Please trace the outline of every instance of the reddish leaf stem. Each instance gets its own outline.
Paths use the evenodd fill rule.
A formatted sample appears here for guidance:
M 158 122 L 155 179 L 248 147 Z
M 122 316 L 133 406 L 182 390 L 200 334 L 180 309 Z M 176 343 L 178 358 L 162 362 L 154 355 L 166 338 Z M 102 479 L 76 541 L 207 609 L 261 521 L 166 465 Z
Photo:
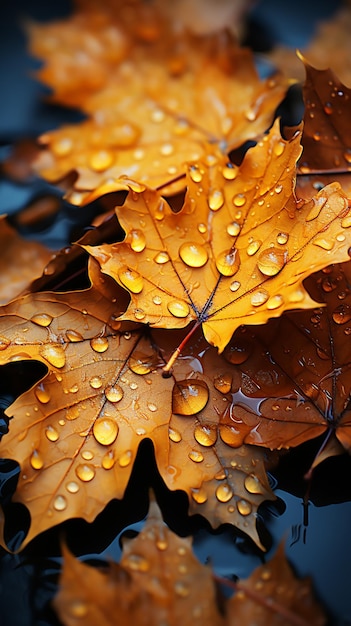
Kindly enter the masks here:
M 179 345 L 174 351 L 171 356 L 162 370 L 164 374 L 170 373 L 170 370 L 177 359 L 188 342 L 189 340 L 200 325 L 200 321 L 196 321 L 194 325 L 184 338 Z

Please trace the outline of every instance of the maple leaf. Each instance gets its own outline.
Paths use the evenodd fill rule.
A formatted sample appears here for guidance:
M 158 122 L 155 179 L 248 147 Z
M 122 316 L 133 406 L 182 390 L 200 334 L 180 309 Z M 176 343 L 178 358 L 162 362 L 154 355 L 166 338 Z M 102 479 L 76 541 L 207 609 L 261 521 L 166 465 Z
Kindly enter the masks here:
M 258 626 L 284 626 L 288 624 L 322 626 L 327 622 L 322 610 L 314 599 L 310 581 L 296 579 L 286 560 L 282 546 L 268 563 L 256 569 L 249 579 L 235 584 L 237 593 L 225 603 L 225 615 L 218 609 L 216 587 L 210 568 L 201 564 L 193 554 L 190 539 L 176 536 L 163 522 L 157 505 L 152 501 L 145 526 L 137 537 L 123 542 L 123 550 L 120 566 L 112 562 L 106 571 L 97 570 L 79 561 L 64 547 L 64 563 L 59 592 L 55 598 L 54 605 L 61 620 L 65 626 L 74 626 L 81 617 L 87 626 L 94 625 L 111 626 L 117 622 L 122 625 L 132 623 L 138 626 L 160 623 L 219 626 L 248 626 L 254 623 Z
M 34 279 L 42 272 L 52 255 L 49 250 L 37 242 L 27 241 L 23 239 L 18 234 L 8 223 L 5 216 L 1 216 L 0 221 L 0 247 L 1 251 L 0 264 L 0 303 L 5 303 L 19 295 L 29 284 Z
M 228 440 L 237 445 L 252 443 L 272 448 L 296 446 L 325 432 L 327 440 L 335 437 L 349 453 L 351 449 L 350 377 L 349 372 L 351 356 L 348 338 L 351 332 L 351 296 L 350 292 L 351 264 L 349 263 L 331 266 L 307 279 L 306 284 L 310 292 L 324 305 L 313 310 L 286 314 L 262 328 L 235 334 L 224 355 L 227 359 L 239 362 L 237 367 L 241 372 L 241 380 L 238 384 L 238 395 L 233 395 L 231 412 L 225 409 L 219 423 L 228 427 Z M 323 458 L 340 452 L 340 447 L 333 443 L 323 454 Z
M 85 246 L 86 250 L 99 261 L 102 271 L 111 276 L 130 293 L 131 301 L 127 310 L 119 319 L 141 321 L 156 327 L 183 328 L 193 321 L 201 325 L 207 341 L 222 351 L 240 324 L 260 324 L 288 309 L 310 308 L 316 305 L 301 283 L 313 271 L 325 266 L 329 261 L 347 261 L 349 245 L 343 231 L 349 227 L 348 200 L 337 183 L 324 188 L 308 203 L 296 203 L 293 190 L 296 158 L 300 155 L 299 134 L 289 140 L 282 140 L 277 120 L 269 134 L 259 143 L 248 151 L 240 167 L 229 164 L 223 159 L 193 164 L 188 167 L 187 180 L 188 190 L 182 210 L 175 214 L 160 193 L 130 181 L 130 192 L 124 205 L 115 209 L 126 235 L 124 242 L 97 246 Z
M 37 162 L 38 171 L 51 181 L 57 181 L 73 170 L 79 174 L 69 198 L 72 203 L 79 204 L 91 200 L 90 190 L 96 196 L 125 187 L 119 177 L 125 175 L 145 182 L 155 188 L 161 186 L 168 194 L 184 188 L 185 162 L 203 157 L 208 143 L 218 146 L 221 153 L 227 153 L 245 142 L 260 135 L 270 124 L 275 110 L 287 89 L 287 81 L 281 82 L 279 78 L 260 80 L 255 69 L 251 52 L 240 48 L 222 32 L 214 36 L 196 36 L 176 27 L 169 15 L 162 15 L 162 3 L 146 8 L 144 3 L 135 3 L 133 8 L 121 10 L 120 4 L 109 3 L 104 10 L 81 7 L 80 11 L 68 21 L 51 26 L 36 26 L 33 31 L 32 48 L 35 53 L 46 59 L 48 64 L 40 74 L 41 79 L 57 89 L 57 98 L 62 102 L 81 106 L 90 118 L 79 124 L 44 134 L 40 140 L 45 149 Z M 141 24 L 144 11 L 152 11 L 146 22 L 153 34 L 146 38 L 136 28 L 135 24 Z M 112 57 L 110 41 L 111 37 L 117 40 Z M 82 54 L 84 58 L 84 68 L 81 72 Z

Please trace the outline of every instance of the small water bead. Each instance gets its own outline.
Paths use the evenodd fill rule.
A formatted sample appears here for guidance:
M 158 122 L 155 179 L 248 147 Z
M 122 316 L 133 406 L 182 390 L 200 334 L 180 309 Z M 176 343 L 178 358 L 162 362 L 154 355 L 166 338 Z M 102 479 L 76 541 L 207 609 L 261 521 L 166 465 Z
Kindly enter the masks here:
M 203 504 L 207 501 L 208 497 L 206 491 L 202 486 L 201 488 L 197 489 L 195 488 L 191 489 L 191 495 L 194 501 L 198 504 Z
M 204 381 L 196 380 L 184 380 L 176 383 L 173 388 L 172 397 L 172 409 L 174 413 L 185 416 L 193 415 L 201 411 L 207 404 L 209 397 L 209 389 Z
M 323 108 L 325 113 L 328 115 L 331 115 L 333 112 L 333 107 L 331 103 L 330 102 L 326 102 Z
M 43 404 L 47 404 L 50 400 L 50 395 L 46 389 L 45 388 L 43 383 L 40 383 L 35 389 L 34 391 L 35 395 L 39 402 Z
M 236 207 L 240 207 L 244 205 L 245 204 L 247 199 L 246 198 L 244 194 L 240 193 L 236 195 L 235 195 L 233 199 L 233 203 Z
M 256 240 L 252 241 L 251 241 L 247 247 L 246 252 L 248 256 L 252 256 L 255 255 L 260 248 L 262 244 L 262 241 Z
M 135 308 L 137 309 L 134 309 L 134 315 L 135 319 L 139 321 L 143 320 L 146 316 L 146 314 L 144 310 L 139 308 Z
M 112 444 L 116 439 L 118 434 L 119 428 L 117 423 L 112 418 L 104 417 L 100 417 L 94 422 L 93 429 L 93 435 L 99 444 L 107 446 Z
M 149 373 L 152 371 L 155 360 L 155 356 L 152 354 L 148 355 L 139 351 L 134 351 L 132 355 L 128 361 L 128 366 L 132 372 L 138 375 L 144 375 Z
M 0 339 L 0 351 L 5 350 L 10 345 L 11 341 L 7 338 L 1 336 Z
M 286 262 L 287 252 L 284 250 L 279 248 L 271 247 L 261 252 L 258 258 L 257 263 L 258 267 L 262 274 L 269 277 L 277 275 L 281 271 L 284 266 Z
M 264 492 L 263 487 L 261 483 L 257 477 L 253 474 L 246 476 L 244 482 L 245 487 L 249 493 L 256 494 L 263 494 Z
M 252 511 L 252 506 L 249 502 L 244 499 L 242 499 L 237 502 L 237 508 L 240 514 L 244 516 L 250 515 L 250 514 Z
M 187 303 L 179 301 L 174 301 L 167 302 L 167 308 L 168 310 L 174 317 L 179 318 L 183 318 L 187 317 L 190 313 L 190 308 Z
M 270 569 L 266 568 L 262 570 L 261 575 L 261 579 L 265 581 L 270 580 L 272 577 L 272 573 Z
M 79 405 L 74 405 L 68 408 L 67 409 L 65 415 L 66 419 L 70 421 L 73 421 L 79 417 L 80 413 L 80 409 Z
M 52 442 L 56 442 L 59 438 L 59 434 L 58 432 L 53 426 L 49 425 L 46 429 L 45 431 L 45 435 L 48 440 Z
M 328 276 L 324 278 L 323 277 L 322 283 L 321 283 L 323 291 L 324 291 L 327 293 L 331 292 L 336 289 L 337 285 L 337 283 L 332 277 Z
M 38 450 L 34 450 L 31 455 L 30 459 L 30 463 L 33 469 L 38 470 L 42 469 L 44 465 L 44 460 L 42 456 Z
M 162 304 L 162 298 L 159 296 L 154 296 L 152 299 L 153 303 L 158 306 Z
M 217 375 L 214 380 L 214 386 L 216 390 L 221 392 L 222 394 L 226 394 L 230 392 L 231 390 L 232 381 L 232 377 L 229 373 L 225 373 L 223 374 Z
M 201 182 L 203 177 L 203 173 L 197 165 L 191 165 L 189 168 L 189 174 L 192 181 L 197 183 Z
M 102 149 L 90 155 L 89 163 L 90 167 L 97 172 L 102 172 L 106 170 L 111 167 L 114 161 L 114 155 L 112 151 L 104 149 Z
M 285 149 L 285 143 L 281 142 L 283 141 L 279 141 L 274 145 L 273 149 L 273 153 L 278 157 L 282 155 Z
M 233 222 L 228 225 L 226 230 L 229 235 L 234 237 L 238 235 L 240 232 L 241 227 L 239 223 L 235 222 Z
M 238 339 L 235 343 L 226 347 L 223 355 L 226 360 L 230 363 L 237 365 L 244 363 L 250 355 L 252 351 L 252 344 L 248 341 L 244 339 Z
M 234 180 L 236 177 L 238 172 L 238 168 L 233 164 L 229 162 L 223 167 L 222 172 L 222 174 L 225 180 Z
M 173 154 L 174 150 L 174 145 L 170 143 L 165 143 L 160 147 L 160 151 L 161 155 L 166 156 Z
M 95 352 L 102 353 L 103 353 L 108 349 L 109 345 L 108 339 L 107 338 L 102 336 L 97 336 L 99 337 L 95 337 L 90 340 L 90 344 L 92 348 Z
M 269 294 L 266 290 L 260 289 L 262 290 L 258 290 L 252 294 L 251 299 L 251 304 L 256 307 L 260 306 L 267 302 L 269 298 Z
M 344 234 L 345 233 L 341 233 L 337 235 L 336 236 L 336 240 L 339 242 L 344 242 L 346 238 Z
M 61 495 L 59 495 L 54 499 L 53 506 L 56 511 L 62 511 L 66 509 L 67 505 L 67 501 L 65 497 Z
M 222 483 L 217 487 L 216 492 L 216 496 L 219 501 L 224 503 L 229 501 L 233 496 L 233 491 L 229 484 L 226 483 Z
M 224 196 L 222 191 L 218 189 L 215 189 L 210 191 L 208 199 L 208 204 L 209 208 L 213 211 L 217 211 L 218 210 L 223 206 L 224 202 Z
M 180 432 L 170 427 L 169 426 L 168 435 L 170 440 L 176 443 L 178 443 L 182 440 L 182 436 Z
M 278 234 L 276 239 L 278 244 L 283 245 L 287 243 L 289 237 L 288 233 L 282 232 L 278 233 Z
M 64 367 L 66 362 L 65 352 L 62 346 L 58 344 L 48 344 L 42 346 L 39 350 L 39 354 L 52 366 L 60 369 Z
M 130 231 L 128 235 L 128 241 L 132 250 L 135 252 L 141 252 L 145 249 L 146 245 L 146 239 L 144 234 L 141 230 L 135 229 Z
M 195 450 L 191 450 L 188 455 L 189 459 L 196 463 L 199 463 L 203 461 L 204 459 L 203 454 Z
M 73 142 L 71 138 L 67 137 L 63 137 L 52 142 L 51 145 L 51 149 L 55 155 L 55 156 L 59 157 L 63 157 L 69 155 L 73 148 Z
M 128 450 L 125 452 L 119 457 L 118 462 L 120 467 L 125 467 L 129 466 L 132 460 L 132 451 L 130 450 Z
M 177 581 L 174 586 L 174 590 L 176 594 L 177 595 L 181 597 L 188 597 L 190 593 L 190 589 L 189 586 L 184 583 L 180 581 Z
M 105 391 L 105 395 L 107 400 L 112 403 L 116 403 L 120 401 L 123 397 L 124 393 L 122 387 L 119 385 L 109 386 Z
M 194 437 L 197 442 L 201 445 L 205 447 L 209 447 L 215 444 L 217 440 L 217 426 L 214 424 L 208 424 L 200 425 L 200 424 L 195 427 L 194 433 Z
M 115 459 L 114 452 L 113 450 L 109 450 L 103 457 L 101 463 L 103 468 L 106 470 L 112 469 L 115 464 Z
M 277 186 L 276 184 L 275 190 L 274 188 L 275 193 L 279 194 L 281 193 L 283 189 L 283 185 L 282 184 L 278 184 Z
M 341 304 L 336 308 L 332 314 L 333 321 L 337 324 L 341 325 L 346 323 L 350 321 L 351 319 L 351 308 L 349 305 L 345 304 Z
M 154 260 L 156 263 L 161 265 L 167 263 L 170 259 L 170 258 L 167 252 L 161 251 L 154 257 Z
M 77 476 L 81 481 L 86 482 L 90 482 L 95 476 L 95 470 L 92 465 L 86 464 L 80 464 L 76 467 L 75 471 Z
M 75 600 L 70 604 L 69 611 L 70 615 L 74 618 L 82 618 L 87 616 L 88 612 L 88 605 L 84 602 L 80 600 Z
M 206 224 L 203 223 L 199 223 L 197 227 L 198 231 L 202 234 L 205 234 L 207 232 L 207 228 Z
M 179 249 L 179 255 L 183 262 L 190 267 L 196 268 L 203 267 L 206 263 L 208 259 L 208 254 L 206 248 L 200 244 L 189 242 L 182 244 Z
M 74 330 L 68 329 L 66 332 L 66 336 L 68 340 L 69 341 L 73 343 L 75 342 L 79 342 L 84 340 L 83 336 L 78 332 Z
M 156 123 L 160 123 L 160 122 L 164 121 L 165 117 L 165 113 L 160 109 L 154 109 L 151 113 L 151 120 Z
M 91 378 L 89 382 L 90 386 L 94 389 L 98 389 L 102 387 L 103 382 L 101 378 L 97 376 L 95 376 Z
M 349 216 L 344 217 L 341 222 L 341 226 L 344 228 L 348 228 L 351 227 L 351 215 L 347 215 Z
M 226 277 L 232 276 L 236 274 L 240 267 L 240 258 L 239 251 L 236 249 L 232 250 L 228 250 L 224 251 L 217 256 L 215 260 L 217 271 L 222 275 Z
M 85 460 L 92 460 L 94 456 L 93 452 L 89 450 L 83 450 L 81 454 L 82 458 Z
M 144 282 L 142 276 L 136 271 L 127 267 L 122 268 L 124 269 L 119 270 L 118 277 L 123 286 L 127 289 L 133 293 L 137 294 L 141 292 L 144 286 Z
M 268 310 L 273 310 L 278 308 L 284 304 L 284 300 L 282 296 L 280 295 L 277 295 L 273 296 L 268 300 L 267 305 L 266 305 Z
M 147 408 L 152 412 L 156 412 L 158 407 L 153 403 L 149 402 L 147 404 Z
M 52 316 L 45 313 L 39 313 L 34 315 L 31 319 L 32 322 L 39 326 L 44 327 L 48 327 L 51 323 L 53 321 L 53 317 Z
M 230 290 L 233 292 L 235 292 L 240 288 L 241 284 L 239 281 L 233 281 L 230 285 Z
M 148 560 L 144 556 L 136 554 L 130 554 L 123 559 L 123 566 L 125 566 L 131 570 L 136 571 L 143 572 L 147 572 L 150 568 L 150 564 Z
M 71 481 L 66 484 L 66 488 L 69 493 L 77 493 L 79 490 L 79 485 L 75 481 Z

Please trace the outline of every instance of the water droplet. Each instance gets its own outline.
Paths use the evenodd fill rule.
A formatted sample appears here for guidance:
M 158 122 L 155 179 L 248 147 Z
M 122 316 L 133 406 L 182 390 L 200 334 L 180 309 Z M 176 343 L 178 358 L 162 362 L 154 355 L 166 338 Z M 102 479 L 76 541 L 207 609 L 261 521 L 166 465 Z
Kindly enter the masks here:
M 66 331 L 66 336 L 68 340 L 69 341 L 73 343 L 83 341 L 84 338 L 83 337 L 80 333 L 74 330 L 69 329 L 69 330 Z
M 91 378 L 89 382 L 90 386 L 94 389 L 98 389 L 102 387 L 102 380 L 100 377 L 96 376 L 95 376 Z
M 188 455 L 189 459 L 196 463 L 199 463 L 203 461 L 204 459 L 203 454 L 195 450 L 191 450 Z
M 156 305 L 161 305 L 162 303 L 162 299 L 161 297 L 157 295 L 152 298 L 153 303 Z
M 31 319 L 32 322 L 40 326 L 44 327 L 48 327 L 51 323 L 53 321 L 53 317 L 52 316 L 45 313 L 39 313 L 34 315 Z
M 90 167 L 97 172 L 102 172 L 108 169 L 113 164 L 114 160 L 114 156 L 112 151 L 102 149 L 90 155 L 89 163 Z
M 75 471 L 78 478 L 84 482 L 89 482 L 94 479 L 95 474 L 95 470 L 92 465 L 86 464 L 80 464 L 76 467 Z
M 201 411 L 207 404 L 209 396 L 209 389 L 204 381 L 196 380 L 184 380 L 176 383 L 173 388 L 172 397 L 172 409 L 174 413 L 181 415 L 188 416 L 193 415 Z
M 281 184 L 277 184 L 274 190 L 277 194 L 281 193 L 281 192 L 283 189 L 283 185 Z
M 351 225 L 351 215 L 349 215 L 344 218 L 343 218 L 341 222 L 341 226 L 344 228 L 349 228 Z
M 96 440 L 102 445 L 110 445 L 116 440 L 118 433 L 119 428 L 117 423 L 112 418 L 104 417 L 100 417 L 94 422 L 93 429 L 93 433 Z
M 246 252 L 249 255 L 247 256 L 252 256 L 257 253 L 257 252 L 262 244 L 262 242 L 258 240 L 253 240 L 255 241 L 251 241 L 247 247 Z
M 182 440 L 182 436 L 180 432 L 170 427 L 169 426 L 168 435 L 170 440 L 176 443 L 180 442 Z
M 139 351 L 134 351 L 128 361 L 128 366 L 132 372 L 138 375 L 144 375 L 149 373 L 152 371 L 154 362 L 155 362 L 155 358 L 153 354 L 149 355 L 143 353 Z
M 202 181 L 202 173 L 198 166 L 196 165 L 191 165 L 189 168 L 189 173 L 190 177 L 193 181 L 194 182 L 198 183 Z
M 286 258 L 287 254 L 285 250 L 273 247 L 271 247 L 261 252 L 258 258 L 257 263 L 258 267 L 262 274 L 266 276 L 275 276 L 281 271 L 284 266 L 286 262 Z
M 229 235 L 234 237 L 238 235 L 240 232 L 241 227 L 239 223 L 235 222 L 233 222 L 228 225 L 226 230 Z
M 340 325 L 344 324 L 350 321 L 351 319 L 351 307 L 347 304 L 340 304 L 334 311 L 332 315 L 334 322 Z
M 141 230 L 135 229 L 130 231 L 128 235 L 128 239 L 127 240 L 130 244 L 131 249 L 135 252 L 141 252 L 145 249 L 146 245 L 146 239 L 144 234 Z
M 134 309 L 134 317 L 139 321 L 143 320 L 144 319 L 146 315 L 144 310 L 139 308 L 135 308 L 137 309 Z
M 252 507 L 250 503 L 244 499 L 242 499 L 237 502 L 237 508 L 240 514 L 244 516 L 246 516 L 250 514 L 252 510 Z
M 141 292 L 143 288 L 143 279 L 141 275 L 136 271 L 127 267 L 122 268 L 124 269 L 119 270 L 118 277 L 123 286 L 127 289 L 133 293 L 137 294 Z
M 78 418 L 80 414 L 80 410 L 79 405 L 74 405 L 68 408 L 67 408 L 65 416 L 67 420 L 72 421 L 73 421 Z
M 229 277 L 234 275 L 239 270 L 240 266 L 240 260 L 239 251 L 237 249 L 224 251 L 218 255 L 215 261 L 218 272 L 225 277 Z
M 147 404 L 147 408 L 152 412 L 156 412 L 157 411 L 157 407 L 154 403 L 148 402 Z
M 233 203 L 236 207 L 240 207 L 244 205 L 246 202 L 246 198 L 244 194 L 240 193 L 236 195 L 235 195 L 233 199 Z
M 263 487 L 261 483 L 257 477 L 253 474 L 246 476 L 244 482 L 245 487 L 249 493 L 256 494 L 263 494 L 264 492 Z
M 45 433 L 45 434 L 48 440 L 52 442 L 56 442 L 57 441 L 59 437 L 59 433 L 58 432 L 53 426 L 50 425 L 46 428 Z
M 106 470 L 112 469 L 115 463 L 114 451 L 112 450 L 110 450 L 103 456 L 102 461 L 102 467 Z
M 304 292 L 300 289 L 296 289 L 288 296 L 289 302 L 294 303 L 298 303 L 303 301 L 305 297 L 305 296 Z
M 223 394 L 228 394 L 231 390 L 232 381 L 232 377 L 230 374 L 226 373 L 225 374 L 221 374 L 216 376 L 214 380 L 214 387 Z
M 86 460 L 92 460 L 94 456 L 93 452 L 89 450 L 83 450 L 81 454 L 83 459 Z
M 288 234 L 284 232 L 279 232 L 277 236 L 277 243 L 281 245 L 283 245 L 287 243 L 289 236 Z
M 164 121 L 165 117 L 165 113 L 160 109 L 154 109 L 151 113 L 151 120 L 156 123 L 160 123 L 160 122 Z
M 251 297 L 251 304 L 256 307 L 259 306 L 263 305 L 269 298 L 269 294 L 266 290 L 262 289 L 260 289 L 253 293 Z
M 102 353 L 103 353 L 108 349 L 109 345 L 108 339 L 107 338 L 102 336 L 97 336 L 99 337 L 95 337 L 90 340 L 90 344 L 92 348 L 95 352 Z
M 234 343 L 226 347 L 223 354 L 224 358 L 230 363 L 237 365 L 244 363 L 248 358 L 252 351 L 252 344 L 244 339 L 239 339 Z
M 351 149 L 347 149 L 346 151 L 345 149 L 344 155 L 343 153 L 344 159 L 348 162 L 346 163 L 351 163 Z
M 42 456 L 39 452 L 38 450 L 34 450 L 31 455 L 30 459 L 30 463 L 33 468 L 33 469 L 40 470 L 44 465 L 44 461 Z
M 71 481 L 66 484 L 66 489 L 71 493 L 77 493 L 79 490 L 79 486 L 75 481 Z
M 231 499 L 233 495 L 233 491 L 229 484 L 225 483 L 221 483 L 217 488 L 216 491 L 216 495 L 217 499 L 221 502 L 227 502 Z
M 136 554 L 130 554 L 123 559 L 123 566 L 125 566 L 131 570 L 136 571 L 143 572 L 147 572 L 150 568 L 150 564 L 148 560 L 143 556 Z
M 67 501 L 65 497 L 61 495 L 58 495 L 55 499 L 53 505 L 54 509 L 58 511 L 62 511 L 66 509 L 67 505 Z
M 35 389 L 34 393 L 40 403 L 45 404 L 49 402 L 50 400 L 50 396 L 48 392 L 45 388 L 43 383 L 40 383 Z
M 66 156 L 72 151 L 73 147 L 73 142 L 71 138 L 67 137 L 62 137 L 52 142 L 51 147 L 51 149 L 55 155 L 55 156 L 59 157 L 63 157 Z
M 1 336 L 0 339 L 0 351 L 4 350 L 9 346 L 11 342 L 10 340 L 6 338 Z
M 122 467 L 126 467 L 131 464 L 132 458 L 132 451 L 130 450 L 128 450 L 125 452 L 119 457 L 118 462 L 121 468 Z
M 164 156 L 168 156 L 174 153 L 174 148 L 173 144 L 169 143 L 166 143 L 162 145 L 160 149 L 160 153 Z
M 69 612 L 70 614 L 73 618 L 82 618 L 87 616 L 88 612 L 88 606 L 83 601 L 79 600 L 75 600 L 70 604 L 69 608 Z
M 194 433 L 194 437 L 197 442 L 202 446 L 209 447 L 215 444 L 217 439 L 217 426 L 214 424 L 208 424 L 200 425 L 200 424 L 195 427 Z
M 108 401 L 112 403 L 115 403 L 120 401 L 123 397 L 124 393 L 122 387 L 118 385 L 108 387 L 105 391 L 105 395 Z
M 214 211 L 218 210 L 223 206 L 224 202 L 224 196 L 222 191 L 218 189 L 215 189 L 209 192 L 208 203 L 210 209 Z
M 322 289 L 327 293 L 331 292 L 336 289 L 337 285 L 336 281 L 331 277 L 329 276 L 327 276 L 323 278 L 322 283 Z
M 179 255 L 185 264 L 191 267 L 197 268 L 202 267 L 205 265 L 208 259 L 208 254 L 206 248 L 200 244 L 188 242 L 181 245 L 179 249 Z
M 272 575 L 272 572 L 267 568 L 266 568 L 262 570 L 261 575 L 262 580 L 266 581 L 271 579 Z
M 64 367 L 66 362 L 65 352 L 62 346 L 58 344 L 47 344 L 42 346 L 39 350 L 39 354 L 52 366 L 60 369 Z
M 177 581 L 174 586 L 174 590 L 177 595 L 181 597 L 185 597 L 189 596 L 190 592 L 190 588 L 184 582 L 178 581 Z
M 284 304 L 284 301 L 282 296 L 280 295 L 275 295 L 270 298 L 267 303 L 267 309 L 269 310 L 273 310 L 278 308 Z
M 230 290 L 233 292 L 235 292 L 240 288 L 241 284 L 239 281 L 233 281 L 230 285 Z
M 163 264 L 167 263 L 170 259 L 170 258 L 167 252 L 161 251 L 154 257 L 154 261 L 158 264 Z
M 238 168 L 233 164 L 229 162 L 223 167 L 222 172 L 223 177 L 227 180 L 234 180 L 237 175 L 238 171 Z
M 183 318 L 187 317 L 190 313 L 190 309 L 187 303 L 179 301 L 172 301 L 168 302 L 167 307 L 168 311 L 175 317 L 179 318 Z
M 207 495 L 206 490 L 202 487 L 198 489 L 195 488 L 191 489 L 191 495 L 194 501 L 198 504 L 202 504 L 206 502 L 208 498 Z
M 331 115 L 333 112 L 333 107 L 331 103 L 330 102 L 326 102 L 323 108 L 324 108 L 324 111 L 327 115 Z

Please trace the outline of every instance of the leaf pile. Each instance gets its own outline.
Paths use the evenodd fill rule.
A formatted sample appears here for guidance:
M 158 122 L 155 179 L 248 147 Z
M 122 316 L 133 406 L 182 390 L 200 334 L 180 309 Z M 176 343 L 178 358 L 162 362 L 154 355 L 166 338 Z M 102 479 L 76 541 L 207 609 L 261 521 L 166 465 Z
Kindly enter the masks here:
M 303 60 L 308 75 L 304 86 L 305 116 L 299 127 L 282 131 L 274 113 L 290 82 L 279 75 L 263 80 L 258 77 L 251 54 L 224 30 L 193 32 L 162 2 L 147 3 L 137 0 L 101 2 L 76 2 L 76 11 L 67 22 L 30 26 L 32 52 L 46 61 L 38 76 L 53 89 L 52 100 L 81 108 L 87 115 L 85 122 L 48 132 L 39 139 L 43 147 L 34 167 L 49 181 L 62 182 L 73 205 L 101 201 L 101 211 L 92 228 L 76 244 L 51 258 L 39 282 L 34 268 L 28 282 L 26 258 L 19 257 L 13 271 L 22 275 L 21 287 L 3 293 L 5 303 L 0 309 L 0 365 L 31 360 L 44 364 L 47 373 L 8 407 L 9 431 L 1 441 L 1 456 L 18 461 L 21 471 L 13 501 L 26 505 L 32 522 L 22 547 L 42 532 L 74 517 L 92 522 L 111 500 L 125 496 L 141 441 L 152 440 L 158 473 L 169 490 L 187 493 L 190 514 L 202 514 L 214 528 L 226 522 L 248 536 L 264 551 L 265 545 L 256 527 L 260 504 L 275 498 L 266 471 L 276 458 L 274 451 L 296 446 L 324 434 L 324 441 L 311 469 L 328 456 L 351 449 L 350 377 L 351 291 L 351 218 L 348 179 L 351 141 L 345 120 L 350 114 L 350 91 L 329 71 L 318 71 Z M 61 591 L 55 602 L 64 624 L 111 624 L 118 612 L 119 622 L 140 624 L 190 620 L 211 624 L 324 624 L 306 583 L 294 581 L 280 550 L 274 560 L 237 586 L 223 613 L 219 612 L 212 573 L 195 561 L 189 542 L 171 534 L 152 503 L 150 517 L 139 537 L 125 546 L 121 564 L 103 573 L 77 562 L 66 549 Z M 91 286 L 62 291 L 77 262 Z M 6 506 L 0 517 L 0 543 L 7 549 Z M 15 236 L 2 219 L 1 234 L 10 247 Z M 12 281 L 4 251 L 2 255 L 5 280 Z M 39 271 L 51 256 L 40 248 Z

